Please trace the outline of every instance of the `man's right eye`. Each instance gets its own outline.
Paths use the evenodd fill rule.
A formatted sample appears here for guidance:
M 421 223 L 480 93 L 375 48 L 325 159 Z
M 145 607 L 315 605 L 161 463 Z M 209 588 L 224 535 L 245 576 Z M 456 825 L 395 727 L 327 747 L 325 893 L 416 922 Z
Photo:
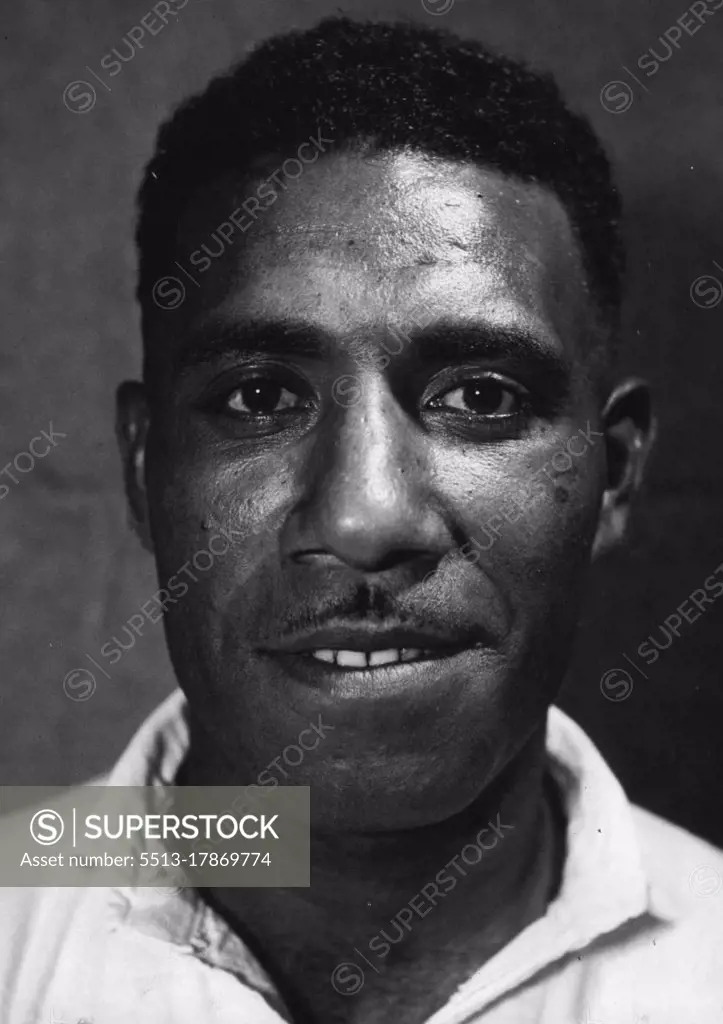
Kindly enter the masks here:
M 298 393 L 286 387 L 277 379 L 271 376 L 257 375 L 243 382 L 227 396 L 223 404 L 223 409 L 244 417 L 267 417 L 306 406 L 305 399 Z

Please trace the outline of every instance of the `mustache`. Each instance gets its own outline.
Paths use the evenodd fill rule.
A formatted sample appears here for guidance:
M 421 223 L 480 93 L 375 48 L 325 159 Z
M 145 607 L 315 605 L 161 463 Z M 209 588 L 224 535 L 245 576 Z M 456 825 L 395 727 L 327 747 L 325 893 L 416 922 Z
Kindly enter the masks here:
M 314 594 L 286 596 L 283 608 L 276 609 L 276 614 L 268 616 L 261 641 L 289 637 L 312 630 L 321 629 L 339 622 L 352 623 L 366 622 L 393 628 L 409 628 L 453 635 L 462 641 L 475 641 L 500 637 L 498 616 L 483 602 L 471 602 L 459 594 L 456 600 L 446 598 L 442 600 L 416 594 L 412 603 L 407 590 L 403 595 L 396 595 L 387 588 L 363 581 L 342 583 L 338 581 L 333 587 L 322 587 Z
M 299 632 L 326 626 L 335 620 L 362 621 L 370 620 L 383 621 L 391 620 L 411 625 L 411 617 L 401 616 L 397 600 L 386 590 L 373 584 L 359 583 L 352 586 L 348 593 L 338 594 L 319 594 L 306 605 L 289 609 L 277 622 L 277 630 L 283 635 L 290 635 Z

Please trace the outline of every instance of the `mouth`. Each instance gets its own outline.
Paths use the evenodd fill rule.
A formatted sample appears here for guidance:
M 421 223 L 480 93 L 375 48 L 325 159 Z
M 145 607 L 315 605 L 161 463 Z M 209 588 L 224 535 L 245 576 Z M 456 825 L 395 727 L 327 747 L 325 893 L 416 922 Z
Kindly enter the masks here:
M 356 694 L 358 685 L 368 695 L 383 692 L 391 693 L 399 688 L 423 686 L 435 679 L 441 680 L 479 648 L 489 645 L 479 635 L 441 634 L 422 629 L 380 627 L 366 623 L 351 623 L 331 626 L 284 638 L 261 652 L 283 666 L 293 676 L 315 687 L 329 688 L 342 694 L 350 687 Z

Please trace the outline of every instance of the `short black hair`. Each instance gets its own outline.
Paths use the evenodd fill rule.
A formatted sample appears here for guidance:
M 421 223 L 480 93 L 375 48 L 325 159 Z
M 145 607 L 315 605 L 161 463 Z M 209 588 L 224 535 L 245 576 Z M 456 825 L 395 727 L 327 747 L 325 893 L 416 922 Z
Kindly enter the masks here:
M 194 192 L 231 174 L 245 175 L 261 160 L 287 156 L 319 129 L 334 140 L 333 151 L 364 144 L 366 152 L 413 150 L 444 158 L 476 162 L 526 182 L 533 182 L 553 190 L 563 203 L 577 236 L 591 293 L 607 327 L 618 322 L 624 254 L 619 231 L 620 201 L 606 156 L 587 119 L 568 110 L 551 75 L 535 73 L 521 63 L 490 52 L 480 43 L 414 24 L 366 22 L 330 17 L 308 31 L 295 31 L 267 39 L 226 74 L 211 81 L 203 93 L 185 102 L 159 130 L 156 152 L 147 167 L 139 195 L 137 239 L 140 263 L 137 295 L 143 310 L 155 283 L 172 265 L 178 223 Z

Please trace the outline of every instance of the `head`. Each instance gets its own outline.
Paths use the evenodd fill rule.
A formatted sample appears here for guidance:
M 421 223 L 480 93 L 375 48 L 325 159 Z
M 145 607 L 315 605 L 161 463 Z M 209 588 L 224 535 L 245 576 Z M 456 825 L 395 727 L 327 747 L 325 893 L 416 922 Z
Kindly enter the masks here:
M 590 563 L 622 540 L 652 434 L 648 395 L 642 382 L 618 380 L 615 361 L 622 267 L 618 200 L 607 161 L 587 122 L 567 110 L 553 82 L 471 43 L 425 29 L 333 19 L 310 31 L 276 37 L 178 111 L 162 129 L 140 193 L 139 288 L 144 340 L 144 382 L 120 387 L 118 419 L 130 503 L 141 539 L 156 558 L 170 657 L 190 705 L 192 741 L 216 783 L 250 783 L 263 778 L 314 787 L 318 828 L 385 830 L 435 823 L 470 805 L 540 732 L 565 673 Z

